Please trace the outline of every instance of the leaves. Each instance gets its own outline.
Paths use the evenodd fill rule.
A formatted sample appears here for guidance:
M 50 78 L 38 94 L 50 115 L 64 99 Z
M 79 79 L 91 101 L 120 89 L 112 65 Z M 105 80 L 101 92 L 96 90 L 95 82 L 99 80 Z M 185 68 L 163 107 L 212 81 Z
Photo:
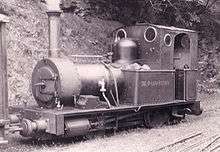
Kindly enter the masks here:
M 159 24 L 169 26 L 174 26 L 184 28 L 192 29 L 198 31 L 199 35 L 199 57 L 200 62 L 199 67 L 203 80 L 214 79 L 218 73 L 218 64 L 217 59 L 219 55 L 217 52 L 217 48 L 220 48 L 220 46 L 214 47 L 215 44 L 219 44 L 216 40 L 216 33 L 217 29 L 216 24 L 213 20 L 214 16 L 211 9 L 214 4 L 216 0 L 176 0 L 139 0 L 135 1 L 127 0 L 81 0 L 79 5 L 79 1 L 74 5 L 78 6 L 73 10 L 77 15 L 85 17 L 90 16 L 96 17 L 107 20 L 115 20 L 120 22 L 126 25 L 130 25 L 134 24 L 138 22 L 147 22 L 155 24 Z M 82 3 L 88 7 L 82 7 Z M 68 1 L 75 1 L 73 0 L 65 0 Z

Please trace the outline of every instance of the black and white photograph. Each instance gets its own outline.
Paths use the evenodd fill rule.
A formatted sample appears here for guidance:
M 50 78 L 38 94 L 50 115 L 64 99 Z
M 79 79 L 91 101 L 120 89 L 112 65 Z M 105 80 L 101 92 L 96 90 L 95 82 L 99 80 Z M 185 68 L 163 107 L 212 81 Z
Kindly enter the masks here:
M 220 152 L 220 0 L 0 0 L 0 152 Z

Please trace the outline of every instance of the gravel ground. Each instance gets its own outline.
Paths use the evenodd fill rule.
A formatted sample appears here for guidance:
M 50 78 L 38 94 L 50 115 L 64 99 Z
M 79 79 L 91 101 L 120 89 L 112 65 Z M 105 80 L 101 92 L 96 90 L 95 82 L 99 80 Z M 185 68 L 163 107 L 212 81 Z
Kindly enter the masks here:
M 207 150 L 220 144 L 217 139 L 220 132 L 220 93 L 216 93 L 216 94 L 209 96 L 202 94 L 200 96 L 204 109 L 204 113 L 200 116 L 187 116 L 185 121 L 177 125 L 160 127 L 162 128 L 146 129 L 140 128 L 118 133 L 116 135 L 108 137 L 98 137 L 94 139 L 87 140 L 81 139 L 61 139 L 56 141 L 40 142 L 22 138 L 18 134 L 9 136 L 9 144 L 0 147 L 0 152 L 23 152 L 36 151 L 41 152 L 56 151 L 82 151 L 86 152 L 95 151 L 100 151 L 104 152 L 113 151 L 121 152 L 124 151 L 133 152 L 157 150 L 162 151 L 177 151 L 181 149 L 188 151 L 186 146 L 193 143 L 191 150 L 199 151 L 195 140 L 199 141 L 203 140 L 208 141 L 200 145 L 200 151 L 204 149 L 209 142 L 216 139 L 216 141 Z M 9 15 L 10 21 L 7 25 L 8 34 L 7 39 L 8 45 L 7 49 L 8 53 L 8 61 L 9 93 L 10 105 L 16 105 L 20 103 L 24 100 L 31 100 L 30 88 L 28 80 L 30 80 L 31 72 L 36 62 L 43 56 L 47 56 L 48 43 L 47 32 L 47 19 L 45 6 L 37 0 L 0 0 L 0 6 L 1 10 Z M 90 18 L 88 22 L 77 16 L 70 13 L 62 14 L 61 43 L 62 56 L 67 56 L 71 54 L 104 54 L 108 49 L 107 45 L 109 42 L 108 34 L 113 30 L 121 25 L 120 23 L 112 21 L 106 21 L 94 18 Z M 201 134 L 192 140 L 189 140 L 184 143 L 166 146 L 194 134 Z M 167 147 L 160 149 L 160 148 L 165 146 Z
M 26 152 L 30 151 L 37 152 L 47 152 L 51 151 L 56 152 L 61 152 L 59 151 L 67 152 L 72 151 L 89 152 L 93 151 L 98 152 L 109 152 L 113 151 L 122 152 L 126 151 L 129 152 L 136 152 L 159 151 L 167 151 L 171 152 L 182 151 L 211 151 L 213 148 L 213 151 L 220 151 L 220 149 L 214 149 L 220 147 L 220 93 L 216 93 L 212 95 L 207 95 L 201 94 L 199 98 L 202 100 L 202 104 L 204 111 L 202 115 L 198 116 L 187 116 L 185 120 L 178 125 L 168 126 L 164 126 L 160 128 L 149 129 L 145 129 L 141 128 L 131 130 L 118 133 L 116 135 L 108 137 L 97 137 L 93 139 L 88 140 L 76 139 L 63 139 L 55 141 L 45 142 L 40 142 L 24 139 L 17 135 L 10 136 L 8 145 L 1 147 L 1 152 L 12 152 L 10 151 Z M 184 141 L 180 141 L 193 135 L 197 136 L 189 140 Z M 172 144 L 179 141 L 180 143 Z

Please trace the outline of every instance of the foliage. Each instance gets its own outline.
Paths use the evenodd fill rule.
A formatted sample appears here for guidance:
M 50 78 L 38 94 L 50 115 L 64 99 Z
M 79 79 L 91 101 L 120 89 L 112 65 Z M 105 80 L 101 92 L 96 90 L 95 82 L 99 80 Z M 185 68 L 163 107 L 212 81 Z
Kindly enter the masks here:
M 184 28 L 192 29 L 198 31 L 199 35 L 199 44 L 200 68 L 203 79 L 212 78 L 218 73 L 216 69 L 217 59 L 218 51 L 217 51 L 220 46 L 217 45 L 216 35 L 217 28 L 220 28 L 220 26 L 215 23 L 213 14 L 212 9 L 214 5 L 217 0 L 135 0 L 137 1 L 131 0 L 66 0 L 69 3 L 76 2 L 74 3 L 75 9 L 75 13 L 85 18 L 88 16 L 98 17 L 103 19 L 116 20 L 126 25 L 130 25 L 134 24 L 138 22 L 147 22 L 155 24 L 160 24 L 170 26 L 174 26 Z M 73 5 L 69 5 L 70 7 L 67 6 L 62 8 L 67 11 L 73 11 L 70 9 Z M 62 1 L 65 5 L 65 0 Z

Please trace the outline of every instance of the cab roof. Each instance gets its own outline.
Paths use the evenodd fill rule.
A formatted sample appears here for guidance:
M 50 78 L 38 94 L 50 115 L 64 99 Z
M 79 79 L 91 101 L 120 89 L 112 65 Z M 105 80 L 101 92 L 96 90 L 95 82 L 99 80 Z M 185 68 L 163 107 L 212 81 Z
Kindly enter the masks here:
M 163 29 L 174 31 L 186 32 L 195 33 L 196 33 L 196 31 L 188 29 L 173 27 L 175 26 L 170 26 L 158 25 L 147 23 L 137 23 L 136 26 L 141 26 L 148 25 L 153 26 L 158 28 Z

